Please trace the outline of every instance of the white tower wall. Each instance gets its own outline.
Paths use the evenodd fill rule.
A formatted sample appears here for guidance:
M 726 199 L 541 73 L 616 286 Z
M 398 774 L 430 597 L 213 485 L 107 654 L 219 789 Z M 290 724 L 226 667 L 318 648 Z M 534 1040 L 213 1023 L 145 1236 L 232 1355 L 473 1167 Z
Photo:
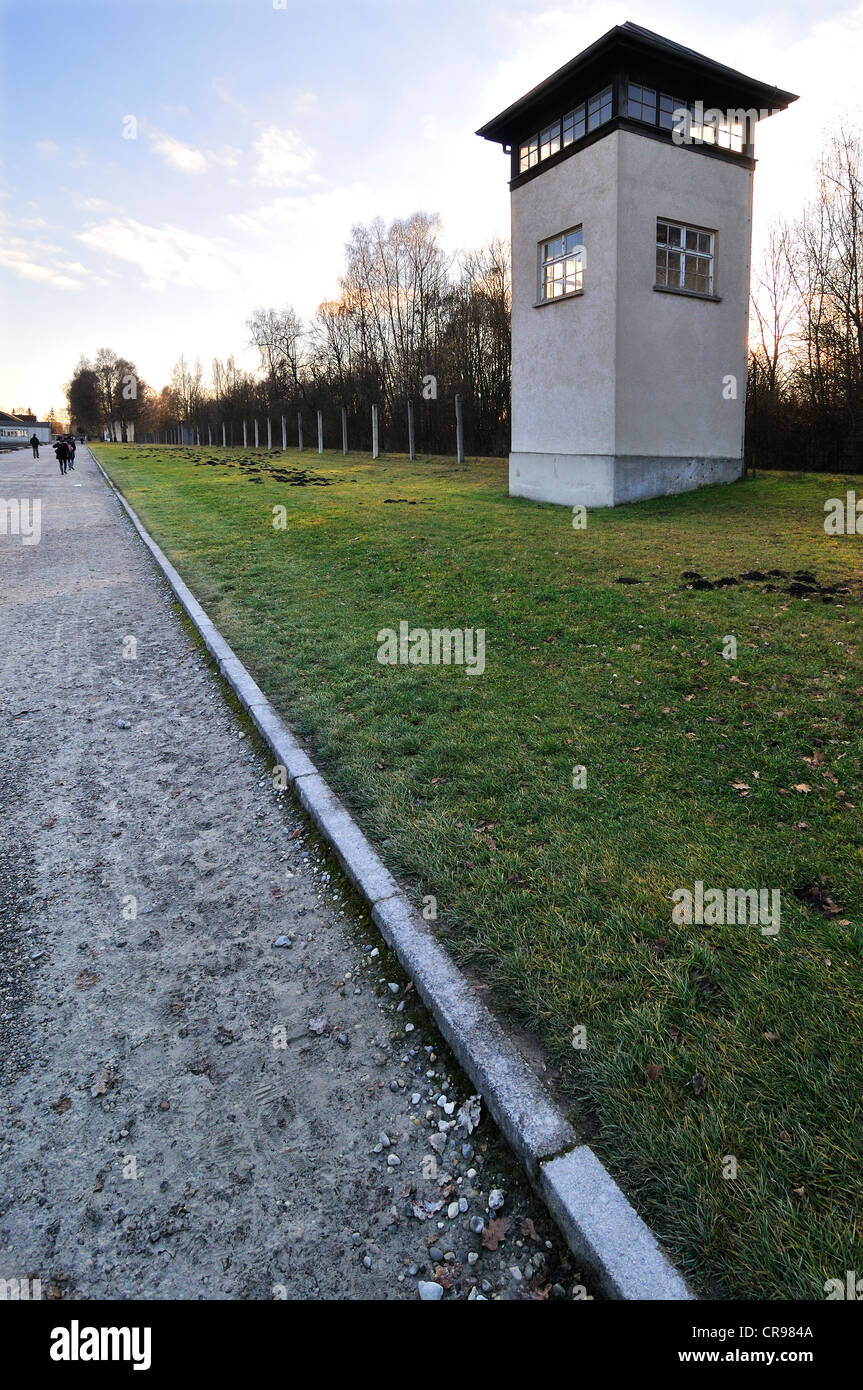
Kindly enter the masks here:
M 609 505 L 735 479 L 742 473 L 749 282 L 752 172 L 748 167 L 624 130 L 615 130 L 512 191 L 513 317 L 513 385 L 510 493 L 563 504 Z M 711 230 L 715 234 L 714 299 L 654 290 L 657 216 Z M 539 305 L 539 243 L 579 224 L 584 229 L 584 293 Z M 736 400 L 722 386 L 728 375 L 736 378 Z

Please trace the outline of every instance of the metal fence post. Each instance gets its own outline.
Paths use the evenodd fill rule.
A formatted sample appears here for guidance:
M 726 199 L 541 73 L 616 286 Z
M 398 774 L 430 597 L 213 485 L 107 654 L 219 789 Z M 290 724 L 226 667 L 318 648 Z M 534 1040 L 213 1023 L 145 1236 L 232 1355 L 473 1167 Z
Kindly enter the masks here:
M 462 416 L 462 404 L 460 395 L 455 395 L 455 404 L 457 447 L 457 460 L 460 465 L 464 462 L 463 421 Z

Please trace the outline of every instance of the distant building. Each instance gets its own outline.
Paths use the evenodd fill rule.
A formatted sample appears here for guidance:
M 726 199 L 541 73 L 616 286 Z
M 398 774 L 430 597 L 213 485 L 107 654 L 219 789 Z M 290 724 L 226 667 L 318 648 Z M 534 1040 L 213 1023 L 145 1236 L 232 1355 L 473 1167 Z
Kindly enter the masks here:
M 51 421 L 39 421 L 29 409 L 26 411 L 16 410 L 13 415 L 29 430 L 28 440 L 35 432 L 41 443 L 50 443 L 53 431 Z
M 477 132 L 509 154 L 512 222 L 512 439 L 509 480 L 511 495 L 570 505 L 609 506 L 739 478 L 743 468 L 754 124 L 796 101 L 795 95 L 744 75 L 636 25 L 627 23 L 612 30 Z
M 26 446 L 34 430 L 16 416 L 0 411 L 0 449 L 12 449 Z

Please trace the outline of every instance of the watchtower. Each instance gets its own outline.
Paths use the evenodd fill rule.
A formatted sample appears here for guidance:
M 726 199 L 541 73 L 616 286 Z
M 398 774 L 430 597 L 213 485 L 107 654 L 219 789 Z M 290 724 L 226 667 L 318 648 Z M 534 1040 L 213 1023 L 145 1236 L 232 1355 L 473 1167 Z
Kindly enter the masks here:
M 571 505 L 608 506 L 736 479 L 742 473 L 747 349 L 754 127 L 757 121 L 785 109 L 796 96 L 753 79 L 631 23 L 617 26 L 476 133 L 502 145 L 511 158 L 512 269 L 512 440 L 509 477 L 510 494 Z

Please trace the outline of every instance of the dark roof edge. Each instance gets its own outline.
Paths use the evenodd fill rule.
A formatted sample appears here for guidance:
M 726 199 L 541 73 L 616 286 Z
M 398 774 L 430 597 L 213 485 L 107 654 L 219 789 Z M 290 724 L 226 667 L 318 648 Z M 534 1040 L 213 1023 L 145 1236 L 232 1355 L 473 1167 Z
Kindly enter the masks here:
M 629 47 L 680 60 L 701 68 L 715 79 L 746 87 L 761 101 L 783 108 L 798 99 L 797 95 L 762 82 L 640 26 L 628 21 L 609 30 L 592 44 L 476 131 L 477 136 L 495 141 L 506 140 L 505 132 L 515 118 L 534 104 L 538 104 L 555 89 L 605 51 Z

